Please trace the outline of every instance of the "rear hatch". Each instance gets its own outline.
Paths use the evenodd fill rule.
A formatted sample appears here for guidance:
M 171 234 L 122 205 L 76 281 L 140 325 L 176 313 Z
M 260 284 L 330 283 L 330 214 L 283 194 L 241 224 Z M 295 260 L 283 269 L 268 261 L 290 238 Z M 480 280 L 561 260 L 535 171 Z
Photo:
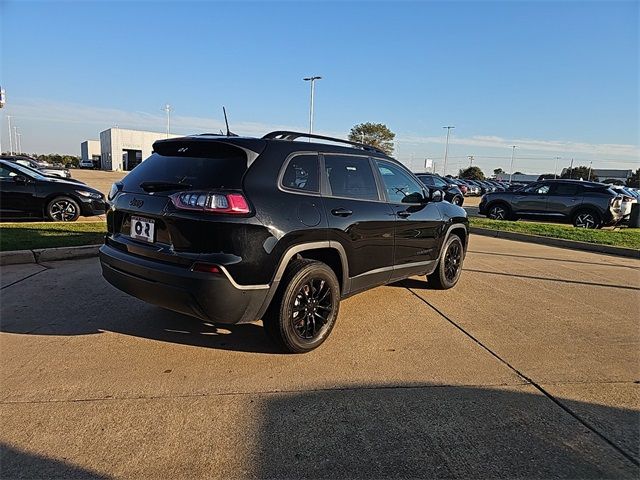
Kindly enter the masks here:
M 238 146 L 218 141 L 179 140 L 158 142 L 154 146 L 154 153 L 141 163 L 120 182 L 119 191 L 112 200 L 114 208 L 108 217 L 108 244 L 131 253 L 175 264 L 189 265 L 203 253 L 228 252 L 237 230 L 244 223 L 251 223 L 252 211 L 242 189 L 242 181 L 249 164 L 247 151 Z M 245 199 L 247 209 L 232 209 L 233 203 Z

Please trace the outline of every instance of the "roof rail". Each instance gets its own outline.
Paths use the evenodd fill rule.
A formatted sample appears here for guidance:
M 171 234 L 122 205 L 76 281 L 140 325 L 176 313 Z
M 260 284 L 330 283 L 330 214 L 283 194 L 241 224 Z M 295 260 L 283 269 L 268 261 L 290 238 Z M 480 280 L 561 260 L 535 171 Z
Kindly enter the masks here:
M 361 143 L 337 138 L 306 133 L 289 131 L 273 131 L 263 136 L 262 139 L 272 139 L 293 141 L 301 137 L 313 139 L 318 139 L 347 144 L 356 147 L 360 148 L 366 151 L 370 151 L 382 154 L 388 156 L 388 154 L 379 148 Z

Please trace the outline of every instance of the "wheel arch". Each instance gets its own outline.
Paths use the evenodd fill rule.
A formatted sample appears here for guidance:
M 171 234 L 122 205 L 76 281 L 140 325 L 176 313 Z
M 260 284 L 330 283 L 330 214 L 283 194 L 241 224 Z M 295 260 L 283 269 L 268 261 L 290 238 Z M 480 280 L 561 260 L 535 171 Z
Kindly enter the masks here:
M 311 259 L 320 261 L 328 265 L 335 273 L 339 283 L 342 295 L 348 290 L 348 274 L 349 276 L 347 257 L 343 246 L 337 241 L 323 241 L 306 243 L 293 246 L 286 251 L 279 262 L 276 272 L 269 286 L 269 290 L 265 299 L 260 309 L 258 318 L 262 317 L 268 308 L 280 284 L 282 278 L 287 267 L 293 259 L 300 258 Z

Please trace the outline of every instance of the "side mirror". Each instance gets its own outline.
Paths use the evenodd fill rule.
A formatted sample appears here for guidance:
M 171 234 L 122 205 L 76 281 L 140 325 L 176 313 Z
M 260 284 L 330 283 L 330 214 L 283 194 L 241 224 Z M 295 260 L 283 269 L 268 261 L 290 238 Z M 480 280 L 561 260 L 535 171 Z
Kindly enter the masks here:
M 15 183 L 22 184 L 26 184 L 27 182 L 27 177 L 23 175 L 15 175 L 13 178 Z
M 442 191 L 440 190 L 433 190 L 431 193 L 431 201 L 435 202 L 439 202 L 443 201 L 444 196 Z

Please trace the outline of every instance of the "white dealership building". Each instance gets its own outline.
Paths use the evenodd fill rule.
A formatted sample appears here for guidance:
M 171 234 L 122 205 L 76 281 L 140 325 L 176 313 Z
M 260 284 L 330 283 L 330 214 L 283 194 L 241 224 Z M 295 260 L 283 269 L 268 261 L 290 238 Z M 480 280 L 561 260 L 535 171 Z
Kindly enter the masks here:
M 81 151 L 83 159 L 86 151 L 87 158 L 94 158 L 95 154 L 100 156 L 100 166 L 101 170 L 122 171 L 132 170 L 138 164 L 151 155 L 154 142 L 162 139 L 179 137 L 181 135 L 173 135 L 165 133 L 125 129 L 114 127 L 100 132 L 100 141 L 90 140 L 81 143 Z

